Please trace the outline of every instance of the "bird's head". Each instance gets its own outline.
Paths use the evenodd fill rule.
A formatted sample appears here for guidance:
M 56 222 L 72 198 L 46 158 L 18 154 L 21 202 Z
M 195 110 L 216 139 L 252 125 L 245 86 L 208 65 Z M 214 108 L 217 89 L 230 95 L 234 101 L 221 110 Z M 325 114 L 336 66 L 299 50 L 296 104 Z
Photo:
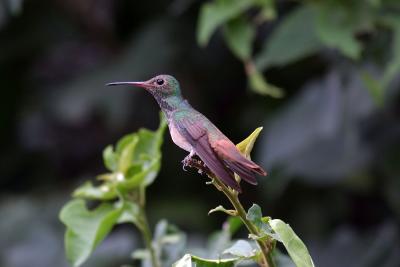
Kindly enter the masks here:
M 145 88 L 149 92 L 154 96 L 163 97 L 176 96 L 180 96 L 180 88 L 179 83 L 173 76 L 169 75 L 158 75 L 146 81 L 138 81 L 116 82 L 109 83 L 106 85 L 110 86 L 123 85 L 127 85 Z

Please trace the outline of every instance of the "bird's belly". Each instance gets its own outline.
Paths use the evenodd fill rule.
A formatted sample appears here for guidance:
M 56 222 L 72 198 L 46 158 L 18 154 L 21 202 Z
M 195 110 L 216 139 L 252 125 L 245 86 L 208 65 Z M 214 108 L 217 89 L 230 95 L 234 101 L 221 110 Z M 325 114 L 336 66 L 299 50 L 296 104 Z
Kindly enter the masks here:
M 175 126 L 172 122 L 168 124 L 170 131 L 171 137 L 174 143 L 181 148 L 189 152 L 192 150 L 192 146 L 184 139 Z

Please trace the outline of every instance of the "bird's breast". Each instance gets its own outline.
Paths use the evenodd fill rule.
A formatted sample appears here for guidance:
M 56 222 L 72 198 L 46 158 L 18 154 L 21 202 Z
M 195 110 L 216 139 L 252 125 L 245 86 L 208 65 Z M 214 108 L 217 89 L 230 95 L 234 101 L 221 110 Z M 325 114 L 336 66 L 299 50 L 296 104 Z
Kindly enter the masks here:
M 187 142 L 185 138 L 181 135 L 176 127 L 173 122 L 171 122 L 168 124 L 172 140 L 176 145 L 185 150 L 189 152 L 192 150 L 192 146 Z

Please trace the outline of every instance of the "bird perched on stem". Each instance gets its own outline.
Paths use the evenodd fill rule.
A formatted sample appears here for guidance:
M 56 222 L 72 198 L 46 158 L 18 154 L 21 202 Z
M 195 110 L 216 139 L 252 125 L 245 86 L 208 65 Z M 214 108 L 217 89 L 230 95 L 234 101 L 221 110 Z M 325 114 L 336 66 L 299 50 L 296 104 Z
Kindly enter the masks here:
M 232 142 L 209 120 L 202 114 L 196 110 L 182 97 L 179 83 L 175 78 L 169 75 L 159 75 L 147 81 L 137 82 L 118 82 L 108 83 L 109 86 L 120 85 L 129 85 L 143 88 L 153 95 L 167 119 L 170 133 L 174 143 L 181 148 L 189 152 L 189 155 L 182 161 L 185 167 L 193 156 L 197 155 L 210 170 L 227 185 L 241 193 L 240 184 L 234 179 L 234 173 L 238 174 L 242 179 L 251 184 L 256 185 L 257 181 L 254 174 L 266 176 L 266 172 L 257 164 L 243 156 Z

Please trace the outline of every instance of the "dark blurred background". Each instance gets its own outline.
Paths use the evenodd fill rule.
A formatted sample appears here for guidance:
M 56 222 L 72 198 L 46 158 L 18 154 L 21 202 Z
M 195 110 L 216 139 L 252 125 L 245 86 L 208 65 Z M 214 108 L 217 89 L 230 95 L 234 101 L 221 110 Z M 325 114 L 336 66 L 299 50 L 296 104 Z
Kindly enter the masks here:
M 117 141 L 120 137 L 141 127 L 155 129 L 158 124 L 158 105 L 145 91 L 126 88 L 105 88 L 104 83 L 117 80 L 143 80 L 161 73 L 173 74 L 180 81 L 184 96 L 235 142 L 239 142 L 259 126 L 265 126 L 254 150 L 254 159 L 268 170 L 269 176 L 261 179 L 258 187 L 244 185 L 243 201 L 248 208 L 252 202 L 261 204 L 264 214 L 287 221 L 308 246 L 317 266 L 400 266 L 399 218 L 400 214 L 400 79 L 395 78 L 386 91 L 384 105 L 378 105 L 360 78 L 359 69 L 361 64 L 374 73 L 379 73 L 379 65 L 368 59 L 391 47 L 392 38 L 368 36 L 362 40 L 368 45 L 362 62 L 355 63 L 330 48 L 281 68 L 271 68 L 263 73 L 271 83 L 284 88 L 286 97 L 279 99 L 259 95 L 248 89 L 242 64 L 231 54 L 218 32 L 206 48 L 200 48 L 196 41 L 197 18 L 202 1 L 195 0 L 155 1 L 100 0 L 16 1 L 0 1 L 0 140 L 1 144 L 0 165 L 0 265 L 5 267 L 48 266 L 67 266 L 63 250 L 63 226 L 58 219 L 58 212 L 76 186 L 104 171 L 101 154 L 104 147 Z M 148 192 L 149 205 L 148 210 L 152 225 L 163 217 L 189 233 L 189 243 L 201 243 L 214 229 L 219 229 L 225 218 L 223 214 L 207 215 L 208 210 L 220 204 L 228 205 L 223 195 L 205 184 L 206 180 L 194 171 L 183 172 L 180 162 L 186 154 L 171 142 L 166 134 L 163 149 L 164 156 L 161 173 Z M 122 227 L 109 236 L 84 266 L 116 266 L 119 262 L 130 263 L 129 252 L 142 245 L 136 232 Z M 283 16 L 296 7 L 297 3 L 289 1 L 278 1 L 278 13 Z M 261 34 L 266 37 L 279 20 L 261 27 Z M 386 56 L 379 61 L 389 61 Z

